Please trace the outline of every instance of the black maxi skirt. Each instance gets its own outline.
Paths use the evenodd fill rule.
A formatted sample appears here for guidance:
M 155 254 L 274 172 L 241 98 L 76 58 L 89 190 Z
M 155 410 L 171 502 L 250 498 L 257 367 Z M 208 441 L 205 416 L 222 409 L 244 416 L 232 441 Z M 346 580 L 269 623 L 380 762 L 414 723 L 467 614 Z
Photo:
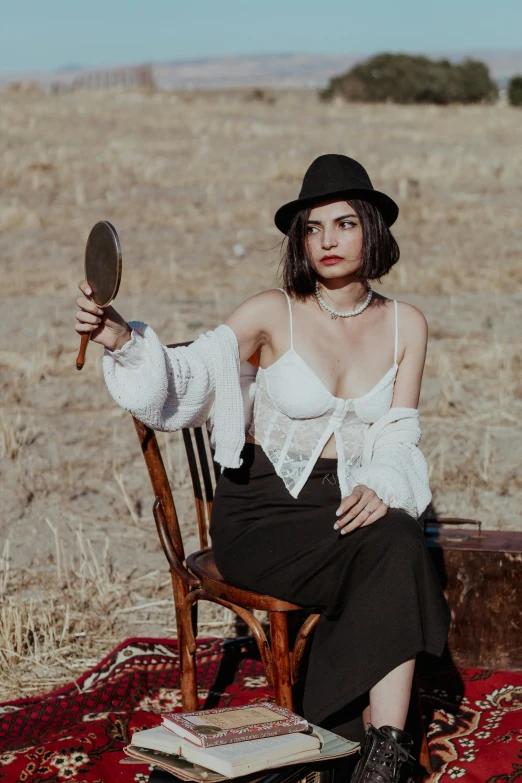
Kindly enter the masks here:
M 341 496 L 337 478 L 337 459 L 320 457 L 298 498 L 292 498 L 261 446 L 246 443 L 242 451 L 243 463 L 239 469 L 225 468 L 219 477 L 212 510 L 210 532 L 218 570 L 231 584 L 295 603 L 322 614 L 313 636 L 304 684 L 303 703 L 304 715 L 311 722 L 333 728 L 329 719 L 362 697 L 391 670 L 422 650 L 440 657 L 448 638 L 450 611 L 427 549 L 421 524 L 404 511 L 393 509 L 373 524 L 344 535 L 333 528 Z

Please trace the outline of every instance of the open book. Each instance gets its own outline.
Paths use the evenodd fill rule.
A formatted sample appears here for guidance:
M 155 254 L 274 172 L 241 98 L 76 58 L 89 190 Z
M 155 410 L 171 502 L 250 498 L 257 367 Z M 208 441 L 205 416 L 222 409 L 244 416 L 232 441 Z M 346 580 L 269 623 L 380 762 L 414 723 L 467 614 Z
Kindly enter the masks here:
M 203 749 L 183 740 L 185 746 L 190 746 L 189 752 L 194 760 L 183 757 L 180 739 L 162 727 L 156 728 L 134 733 L 131 744 L 123 750 L 129 757 L 121 763 L 141 762 L 154 765 L 167 771 L 186 781 L 216 783 L 241 775 L 303 763 L 318 762 L 347 756 L 357 751 L 360 744 L 343 738 L 325 729 L 309 724 L 315 735 L 294 734 L 277 737 Z M 236 755 L 238 750 L 250 744 L 271 743 L 295 737 L 313 738 L 314 735 L 319 738 L 320 748 L 313 750 L 302 750 L 291 755 L 270 754 L 270 759 L 266 753 L 262 759 L 252 757 L 248 759 L 244 756 L 237 757 L 240 764 L 234 765 L 229 763 L 228 771 L 234 774 L 212 771 L 207 754 L 228 749 L 229 753 Z M 145 745 L 140 745 L 145 736 Z M 220 769 L 225 769 L 219 761 Z M 273 755 L 279 755 L 278 761 Z

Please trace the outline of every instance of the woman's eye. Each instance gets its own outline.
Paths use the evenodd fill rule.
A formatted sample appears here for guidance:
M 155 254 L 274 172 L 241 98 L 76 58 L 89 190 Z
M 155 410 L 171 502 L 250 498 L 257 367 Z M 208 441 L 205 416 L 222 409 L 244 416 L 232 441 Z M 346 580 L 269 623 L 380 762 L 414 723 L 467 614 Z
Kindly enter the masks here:
M 356 224 L 350 221 L 342 221 L 341 225 L 343 226 L 347 225 L 349 226 L 353 226 Z
M 308 226 L 307 229 L 307 233 L 314 233 L 317 227 L 313 226 Z

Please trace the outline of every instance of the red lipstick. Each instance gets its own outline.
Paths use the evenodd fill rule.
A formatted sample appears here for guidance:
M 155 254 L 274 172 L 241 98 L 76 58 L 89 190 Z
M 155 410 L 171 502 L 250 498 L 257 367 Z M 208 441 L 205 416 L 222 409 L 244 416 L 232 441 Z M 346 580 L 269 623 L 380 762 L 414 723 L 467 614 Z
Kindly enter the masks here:
M 320 259 L 320 262 L 324 264 L 325 265 L 334 265 L 340 262 L 343 258 L 339 256 L 335 255 L 327 255 Z

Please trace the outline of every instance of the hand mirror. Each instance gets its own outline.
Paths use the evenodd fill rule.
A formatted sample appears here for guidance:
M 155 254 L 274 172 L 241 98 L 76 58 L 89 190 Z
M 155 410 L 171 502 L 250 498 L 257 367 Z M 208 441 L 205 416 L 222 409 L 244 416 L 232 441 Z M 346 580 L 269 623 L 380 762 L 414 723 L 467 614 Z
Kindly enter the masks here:
M 94 225 L 89 234 L 85 250 L 84 273 L 84 278 L 88 283 L 92 292 L 90 299 L 100 307 L 106 307 L 115 299 L 120 285 L 122 266 L 122 257 L 119 239 L 115 228 L 107 221 L 100 221 Z M 76 369 L 81 370 L 84 365 L 87 346 L 90 339 L 90 332 L 81 334 L 81 341 L 80 350 L 76 360 Z

